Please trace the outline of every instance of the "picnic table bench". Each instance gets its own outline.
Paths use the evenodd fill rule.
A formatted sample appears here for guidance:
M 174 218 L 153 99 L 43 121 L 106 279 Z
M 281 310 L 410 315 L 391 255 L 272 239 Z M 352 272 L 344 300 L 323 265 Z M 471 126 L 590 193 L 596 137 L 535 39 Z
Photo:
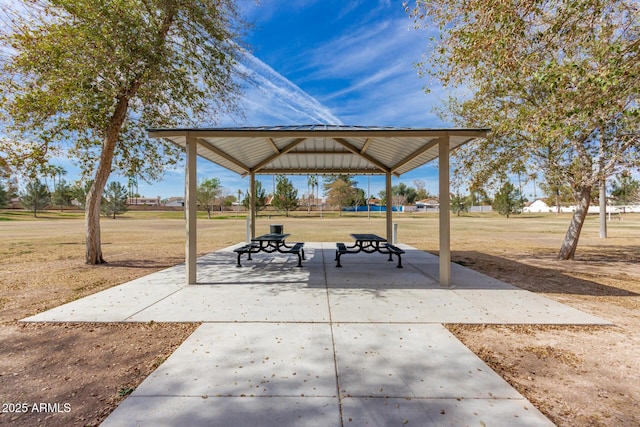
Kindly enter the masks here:
M 353 234 L 349 235 L 355 240 L 355 245 L 349 246 L 340 242 L 336 243 L 336 267 L 342 267 L 340 259 L 343 254 L 358 253 L 360 252 L 371 253 L 377 252 L 389 255 L 388 261 L 393 261 L 392 256 L 395 255 L 398 257 L 398 261 L 397 268 L 402 268 L 401 255 L 405 253 L 405 251 L 390 243 L 388 243 L 386 239 L 374 234 Z
M 285 242 L 285 239 L 291 234 L 270 233 L 251 239 L 251 243 L 250 243 L 233 250 L 237 253 L 237 267 L 241 267 L 241 255 L 247 253 L 248 255 L 247 260 L 252 260 L 251 254 L 262 252 L 271 253 L 276 252 L 288 254 L 294 254 L 298 256 L 298 262 L 297 267 L 302 267 L 302 260 L 305 259 L 304 251 L 303 247 L 305 243 L 296 243 L 289 247 Z

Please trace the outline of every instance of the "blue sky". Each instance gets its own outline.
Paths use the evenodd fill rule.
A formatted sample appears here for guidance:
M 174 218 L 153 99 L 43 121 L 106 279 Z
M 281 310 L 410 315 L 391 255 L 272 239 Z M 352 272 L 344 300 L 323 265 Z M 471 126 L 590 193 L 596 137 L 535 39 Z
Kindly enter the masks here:
M 286 125 L 325 123 L 336 124 L 422 127 L 448 127 L 433 112 L 433 106 L 441 104 L 442 89 L 434 88 L 428 95 L 421 89 L 428 81 L 418 77 L 414 64 L 421 60 L 429 36 L 424 30 L 413 30 L 413 22 L 405 12 L 401 1 L 365 1 L 301 0 L 286 3 L 276 0 L 263 0 L 258 4 L 246 1 L 242 12 L 254 25 L 246 39 L 253 53 L 242 66 L 255 84 L 246 87 L 242 104 L 245 111 L 244 121 L 231 117 L 223 117 L 217 125 L 234 126 Z M 183 170 L 179 168 L 166 174 L 162 182 L 149 185 L 140 181 L 138 189 L 146 197 L 181 195 L 183 191 Z M 245 191 L 249 181 L 205 161 L 198 161 L 198 179 L 217 176 L 230 194 L 236 194 L 238 189 Z M 437 165 L 428 165 L 394 180 L 394 184 L 402 182 L 412 186 L 414 178 L 424 180 L 430 193 L 437 193 Z M 370 177 L 371 192 L 376 195 L 384 186 L 384 177 Z M 291 176 L 300 194 L 307 191 L 306 176 Z M 272 177 L 259 177 L 269 192 L 272 188 Z M 369 178 L 358 177 L 359 186 L 367 191 Z
M 280 0 L 261 0 L 258 5 L 252 1 L 243 3 L 242 12 L 254 24 L 246 40 L 252 50 L 240 67 L 253 83 L 246 85 L 241 105 L 246 114 L 242 120 L 236 117 L 220 117 L 217 123 L 203 123 L 202 126 L 259 126 L 327 123 L 332 124 L 441 128 L 451 126 L 439 119 L 432 110 L 447 97 L 443 89 L 419 77 L 414 64 L 422 59 L 430 34 L 424 30 L 414 30 L 412 20 L 405 12 L 401 1 L 369 0 L 350 1 L 324 0 L 300 0 L 284 3 Z M 167 172 L 161 182 L 152 183 L 138 182 L 138 191 L 142 196 L 167 198 L 184 195 L 184 171 L 181 166 Z M 249 180 L 199 158 L 198 165 L 198 180 L 217 176 L 229 194 L 236 194 L 239 189 L 245 192 Z M 431 193 L 437 193 L 437 164 L 429 164 L 393 180 L 394 185 L 401 182 L 413 186 L 413 179 L 422 179 Z M 375 195 L 384 188 L 384 177 L 372 176 L 370 180 L 371 193 Z M 291 176 L 301 196 L 307 189 L 305 176 Z M 259 177 L 268 192 L 272 189 L 272 177 Z M 369 178 L 358 176 L 359 187 L 367 191 Z M 66 161 L 61 165 L 69 171 L 68 182 L 73 180 L 73 169 Z M 111 180 L 126 181 L 113 174 Z M 422 90 L 425 85 L 429 86 L 430 94 Z

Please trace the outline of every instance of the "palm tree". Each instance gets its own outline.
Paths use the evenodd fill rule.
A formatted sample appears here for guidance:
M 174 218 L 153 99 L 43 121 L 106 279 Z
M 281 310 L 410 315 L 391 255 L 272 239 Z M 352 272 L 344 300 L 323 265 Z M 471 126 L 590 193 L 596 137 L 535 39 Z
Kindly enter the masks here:
M 318 186 L 318 179 L 317 175 L 309 175 L 307 181 L 308 185 L 308 214 L 310 214 L 311 206 L 311 201 L 313 197 L 314 191 L 313 193 L 314 188 Z M 310 187 L 311 191 L 309 191 Z

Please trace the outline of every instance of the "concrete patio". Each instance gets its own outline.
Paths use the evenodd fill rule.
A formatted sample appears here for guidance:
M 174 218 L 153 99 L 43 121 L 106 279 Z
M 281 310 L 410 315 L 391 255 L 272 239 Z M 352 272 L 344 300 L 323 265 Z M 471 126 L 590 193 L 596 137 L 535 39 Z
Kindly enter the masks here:
M 184 285 L 185 265 L 179 265 L 138 279 L 23 320 L 33 322 L 205 322 L 103 422 L 105 426 L 135 425 L 298 426 L 481 425 L 546 426 L 553 424 L 444 328 L 443 323 L 537 324 L 606 325 L 610 322 L 453 264 L 450 288 L 441 288 L 438 282 L 438 258 L 404 244 L 403 270 L 379 254 L 347 254 L 342 257 L 343 268 L 336 268 L 334 259 L 335 243 L 305 243 L 306 260 L 303 268 L 296 268 L 297 257 L 291 255 L 257 254 L 236 269 L 234 246 L 198 258 L 198 285 Z

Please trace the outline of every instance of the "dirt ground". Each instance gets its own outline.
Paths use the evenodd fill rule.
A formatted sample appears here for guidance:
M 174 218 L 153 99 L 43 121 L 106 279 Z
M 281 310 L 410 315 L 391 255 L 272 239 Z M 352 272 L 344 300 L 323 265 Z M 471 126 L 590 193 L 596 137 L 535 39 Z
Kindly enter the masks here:
M 610 267 L 591 263 L 585 272 L 585 262 L 560 262 L 555 260 L 521 259 L 517 262 L 461 252 L 454 255 L 453 260 L 517 286 L 543 294 L 558 301 L 613 322 L 615 327 L 561 326 L 448 325 L 449 330 L 555 423 L 560 426 L 640 426 L 640 373 L 640 271 L 637 260 L 627 267 L 624 262 L 617 267 L 622 269 L 611 273 Z M 531 278 L 543 274 L 545 284 L 531 289 Z M 592 283 L 590 277 L 598 277 L 600 283 L 610 283 L 616 286 Z
M 128 219 L 103 220 L 103 248 L 108 264 L 101 266 L 83 265 L 83 225 L 78 218 L 55 215 L 38 220 L 0 220 L 0 425 L 22 426 L 97 425 L 148 375 L 157 368 L 198 325 L 194 324 L 24 324 L 19 319 L 183 261 L 184 250 L 184 223 L 180 220 L 131 215 Z M 577 261 L 561 262 L 554 259 L 568 218 L 522 218 L 506 223 L 500 217 L 453 219 L 453 261 L 616 323 L 614 327 L 459 325 L 446 325 L 456 336 L 559 426 L 640 426 L 640 293 L 640 217 L 631 217 L 621 224 L 611 224 L 610 239 L 598 240 L 592 224 L 585 224 Z M 363 225 L 363 218 L 325 218 L 319 227 L 319 219 L 283 218 L 287 231 L 295 229 L 303 241 L 344 241 L 343 230 Z M 245 221 L 230 219 L 198 222 L 200 254 L 244 240 Z M 399 218 L 401 241 L 432 252 L 437 249 L 436 219 Z M 382 233 L 384 220 L 377 218 L 364 223 L 368 231 Z

